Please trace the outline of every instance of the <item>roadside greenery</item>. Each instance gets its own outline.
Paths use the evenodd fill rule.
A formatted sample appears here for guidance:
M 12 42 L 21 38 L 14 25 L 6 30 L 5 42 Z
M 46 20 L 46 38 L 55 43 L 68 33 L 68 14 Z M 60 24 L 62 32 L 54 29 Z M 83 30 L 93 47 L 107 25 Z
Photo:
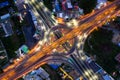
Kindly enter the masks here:
M 52 4 L 51 0 L 45 0 L 43 1 L 45 6 L 51 11 L 52 11 L 53 7 L 52 9 Z
M 116 1 L 114 0 L 107 0 L 110 1 Z
M 97 63 L 102 66 L 102 68 L 106 70 L 109 74 L 112 74 L 115 70 L 116 72 L 116 68 L 115 68 L 117 64 L 117 60 L 116 62 L 115 59 L 114 59 L 117 54 L 120 53 L 120 48 L 119 46 L 112 43 L 112 39 L 113 33 L 112 31 L 107 31 L 109 30 L 99 28 L 99 29 L 92 32 L 88 37 L 86 41 L 84 46 L 84 50 L 87 54 L 87 55 L 91 56 L 89 55 L 94 55 L 98 56 L 96 58 Z
M 1 39 L 3 43 L 8 54 L 9 59 L 10 58 L 12 58 L 16 57 L 16 55 L 14 51 L 16 51 L 19 47 L 20 45 L 17 37 L 14 33 L 13 35 L 6 38 L 7 37 L 5 37 Z
M 18 78 L 20 79 L 16 79 L 19 80 L 25 80 L 22 78 Z
M 92 12 L 92 10 L 96 7 L 97 3 L 97 0 L 77 0 L 79 7 L 83 9 L 85 14 Z
M 119 24 L 120 24 L 120 17 L 116 17 L 115 21 L 112 21 Z
M 10 6 L 5 6 L 7 7 L 0 8 L 0 16 L 1 16 L 9 12 L 8 9 Z
M 15 16 L 12 16 L 11 19 L 12 20 L 14 24 L 12 28 L 14 33 L 12 33 L 14 34 L 8 37 L 2 37 L 1 39 L 3 43 L 8 54 L 8 57 L 11 58 L 15 58 L 16 57 L 16 53 L 15 52 L 21 45 L 25 43 L 25 41 L 24 36 L 22 31 L 22 27 L 21 23 L 17 20 L 18 19 L 13 17 Z

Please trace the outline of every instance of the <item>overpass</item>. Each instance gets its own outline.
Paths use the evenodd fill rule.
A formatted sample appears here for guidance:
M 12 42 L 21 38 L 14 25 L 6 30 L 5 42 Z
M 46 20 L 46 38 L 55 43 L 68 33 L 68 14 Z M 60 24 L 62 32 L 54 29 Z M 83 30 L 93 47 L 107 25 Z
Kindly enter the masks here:
M 68 40 L 73 38 L 77 36 L 78 34 L 82 34 L 87 31 L 90 30 L 91 30 L 98 25 L 94 26 L 96 25 L 93 25 L 97 23 L 101 25 L 105 23 L 106 19 L 107 20 L 109 19 L 105 17 L 108 16 L 110 14 L 112 14 L 111 17 L 115 17 L 116 13 L 119 12 L 117 5 L 119 5 L 120 3 L 120 1 L 118 0 L 115 1 L 107 6 L 96 12 L 92 15 L 83 21 L 83 23 L 80 22 L 77 28 L 74 29 L 70 32 L 62 37 L 56 41 L 52 43 L 52 44 L 42 48 L 43 49 L 36 54 L 30 57 L 23 63 L 19 65 L 20 66 L 14 69 L 10 69 L 12 70 L 7 71 L 4 73 L 0 75 L 0 79 L 3 80 L 14 80 L 15 78 L 15 76 L 17 76 L 16 78 L 20 77 L 22 74 L 19 74 L 20 70 L 22 69 L 26 69 L 25 71 L 26 73 L 23 73 L 25 74 L 29 72 L 35 67 L 34 64 L 38 61 L 40 62 L 44 56 L 48 54 L 54 49 Z M 101 21 L 100 23 L 98 22 Z

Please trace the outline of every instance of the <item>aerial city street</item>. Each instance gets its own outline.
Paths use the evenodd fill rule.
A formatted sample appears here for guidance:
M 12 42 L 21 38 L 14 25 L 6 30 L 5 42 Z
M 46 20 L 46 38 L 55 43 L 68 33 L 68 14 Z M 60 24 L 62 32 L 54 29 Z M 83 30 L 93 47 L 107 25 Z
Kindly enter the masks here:
M 0 0 L 0 80 L 120 80 L 120 0 Z

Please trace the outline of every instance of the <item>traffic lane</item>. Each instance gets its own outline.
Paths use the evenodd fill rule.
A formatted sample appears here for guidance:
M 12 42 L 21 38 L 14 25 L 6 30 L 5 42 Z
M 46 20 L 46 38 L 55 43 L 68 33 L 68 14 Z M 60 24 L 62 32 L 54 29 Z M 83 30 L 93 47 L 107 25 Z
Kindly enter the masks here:
M 42 11 L 42 12 L 45 16 L 46 18 L 44 19 L 47 19 L 50 23 L 53 27 L 54 26 L 54 22 L 55 22 L 51 17 L 51 13 L 46 7 L 43 2 L 44 1 L 34 1 L 34 6 L 35 4 L 34 8 L 35 6 L 37 10 L 38 9 L 40 11 Z M 40 9 L 41 9 L 42 10 L 40 10 Z
M 26 42 L 29 47 L 33 47 L 34 46 L 36 42 L 34 38 L 33 40 L 33 36 L 32 38 L 34 31 L 35 33 L 34 29 L 35 28 L 31 26 L 29 27 L 25 26 L 24 25 L 23 30 L 26 40 Z M 27 19 L 31 21 L 30 22 L 32 21 L 29 19 Z M 29 15 L 28 17 L 30 17 Z
M 20 71 L 24 68 L 26 67 L 23 66 L 26 61 L 29 60 L 29 56 L 26 56 L 23 61 L 22 61 L 19 63 L 15 65 L 12 66 L 14 67 L 9 70 L 5 72 L 0 75 L 0 79 L 2 80 L 2 76 L 6 75 L 6 74 L 10 76 L 11 74 L 14 75 L 16 74 L 15 70 L 18 69 L 18 71 L 21 70 Z M 9 77 L 6 77 L 5 76 L 5 80 L 7 80 L 7 79 L 8 78 L 8 79 L 9 80 L 9 78 Z M 11 72 L 10 74 L 8 73 Z M 35 53 L 34 52 L 34 54 L 35 54 Z M 23 68 L 21 68 L 21 67 L 22 67 Z M 4 78 L 3 77 L 3 79 L 4 79 Z M 12 80 L 13 80 L 13 79 L 12 78 Z M 19 68 L 20 68 L 20 69 L 19 69 Z
M 94 27 L 90 27 L 86 28 L 85 32 L 90 29 L 90 30 Z M 103 22 L 105 19 L 107 18 L 103 18 Z M 97 26 L 97 24 L 96 24 L 93 26 Z M 113 14 L 112 13 L 112 15 L 113 15 Z
M 56 45 L 55 43 L 53 46 Z
M 101 19 L 101 23 L 101 24 L 99 23 L 94 24 L 93 26 L 97 26 L 96 27 L 100 25 L 103 24 L 102 22 L 106 20 L 107 17 L 105 17 Z M 86 28 L 87 31 L 90 31 L 88 32 L 87 33 L 88 36 L 90 33 L 92 28 L 93 30 L 93 27 L 92 26 L 90 27 L 88 29 Z M 117 15 L 117 10 L 116 12 L 109 14 L 112 15 Z M 85 32 L 86 32 L 86 31 L 85 30 Z
M 93 18 L 94 20 L 94 17 L 102 13 L 99 13 L 105 10 L 106 10 L 112 6 L 114 6 L 112 5 L 113 3 L 111 5 L 110 3 L 108 7 L 107 5 L 106 7 L 95 12 L 94 15 L 92 12 L 93 15 L 90 16 L 82 20 L 82 22 L 80 19 L 79 25 L 80 25 L 88 21 L 89 21 L 89 19 Z M 114 4 L 115 6 L 116 4 L 116 3 L 120 2 L 119 0 L 116 0 L 114 3 Z
M 87 66 L 85 62 L 86 67 L 88 66 L 88 68 L 92 68 L 92 69 L 95 73 L 96 70 L 98 70 L 98 68 L 96 68 L 96 66 L 90 67 L 92 66 L 88 65 Z M 102 21 L 103 21 L 107 18 L 103 18 Z M 112 15 L 116 14 L 117 13 L 113 13 Z M 98 26 L 96 25 L 98 24 L 94 25 L 94 26 Z M 95 68 L 94 70 L 93 67 Z
M 76 59 L 75 55 L 71 55 L 69 56 L 73 59 L 71 60 L 73 63 L 78 69 L 77 69 L 80 74 L 86 79 L 88 80 L 89 77 L 84 75 L 84 72 L 86 69 L 85 70 L 82 64 L 79 64 L 78 60 Z
M 91 25 L 98 21 L 101 19 L 95 19 L 97 20 L 93 19 L 95 20 L 91 19 L 90 18 L 89 23 L 83 24 L 81 25 L 82 29 L 82 30 L 88 27 L 89 26 L 93 26 Z M 103 18 L 104 18 L 104 16 L 100 17 Z M 80 27 L 81 26 L 77 27 L 80 28 Z M 75 29 L 78 30 L 80 29 Z M 88 21 L 87 20 L 87 22 L 88 22 Z M 90 23 L 90 21 L 91 21 L 91 22 Z M 76 31 L 75 30 L 75 32 L 76 32 Z
M 41 23 L 44 24 L 45 28 L 47 29 L 45 30 L 48 30 L 48 26 L 45 21 L 45 19 L 48 19 L 46 18 L 44 19 L 42 15 L 41 16 L 41 12 L 40 15 L 35 8 L 32 2 L 30 1 L 29 3 L 31 6 L 35 15 L 36 17 L 37 15 L 37 19 L 40 19 L 39 23 L 41 24 Z M 42 26 L 43 26 L 43 25 L 42 25 Z
M 46 55 L 44 56 L 40 59 L 36 61 L 36 63 L 34 63 L 29 66 L 27 66 L 24 69 L 22 69 L 23 68 L 23 66 L 19 67 L 19 70 L 17 70 L 17 73 L 20 73 L 14 77 L 10 78 L 12 80 L 21 76 L 21 74 L 24 74 L 24 75 L 27 74 L 26 72 L 27 72 L 32 69 L 33 70 L 33 69 L 36 69 L 36 67 L 31 67 L 32 65 L 35 65 L 38 66 L 38 65 L 40 66 L 43 65 L 43 62 L 44 62 L 44 64 L 50 62 L 52 60 L 52 61 L 55 60 L 55 61 L 61 61 L 61 62 L 64 62 L 68 64 L 71 65 L 71 68 L 73 65 L 71 63 L 67 62 L 67 59 L 62 56 L 54 56 L 54 59 L 53 56 L 48 55 L 47 56 Z M 59 58 L 57 59 L 57 58 Z M 30 67 L 30 68 L 29 67 Z M 29 69 L 28 69 L 29 68 Z M 21 69 L 21 70 L 20 70 Z
M 23 71 L 24 72 L 25 71 L 26 73 L 26 69 L 30 68 L 31 66 L 31 65 L 35 64 L 40 61 L 42 60 L 40 59 L 44 59 L 42 57 L 46 56 L 44 54 L 40 54 L 42 55 L 38 56 L 42 58 L 37 59 L 37 57 L 33 58 L 34 57 L 29 58 L 28 60 L 23 63 L 25 64 L 21 64 L 21 65 L 10 70 L 10 74 L 9 71 L 6 72 L 1 75 L 0 76 L 0 80 L 5 80 L 3 79 L 8 80 L 14 80 L 15 75 L 17 74 L 18 76 L 18 73 L 20 77 L 21 74 L 19 73 L 22 72 Z M 35 59 L 35 63 L 34 61 Z M 27 63 L 26 64 L 26 62 L 27 62 Z M 30 66 L 29 67 L 29 65 L 30 65 Z M 7 75 L 6 76 L 6 74 L 7 74 Z M 19 72 L 19 71 L 20 71 L 20 72 Z
M 47 24 L 49 29 L 50 28 L 55 24 L 51 23 L 51 19 L 50 21 L 49 16 L 46 15 L 44 11 L 45 10 L 40 7 L 38 9 L 36 4 L 38 3 L 34 3 L 33 5 L 36 9 L 39 14 L 44 20 Z M 43 15 L 43 13 L 44 13 L 44 14 Z

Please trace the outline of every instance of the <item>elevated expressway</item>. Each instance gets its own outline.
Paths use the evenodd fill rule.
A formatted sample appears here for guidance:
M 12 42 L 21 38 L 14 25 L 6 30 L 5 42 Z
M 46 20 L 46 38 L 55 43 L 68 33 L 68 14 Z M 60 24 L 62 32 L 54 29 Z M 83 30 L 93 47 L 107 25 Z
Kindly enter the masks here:
M 44 55 L 45 57 L 47 53 L 48 54 L 54 49 L 68 40 L 73 38 L 84 33 L 89 30 L 91 30 L 97 26 L 97 24 L 103 25 L 101 24 L 105 23 L 106 19 L 107 20 L 109 19 L 105 17 L 109 15 L 110 14 L 114 14 L 110 17 L 114 17 L 118 11 L 118 7 L 115 5 L 119 5 L 120 3 L 120 1 L 118 0 L 117 0 L 107 6 L 103 8 L 100 10 L 99 10 L 89 17 L 82 22 L 81 21 L 78 25 L 78 27 L 77 27 L 70 32 L 54 42 L 50 45 L 46 45 L 48 46 L 42 48 L 41 51 L 37 52 L 37 54 L 35 54 L 24 61 L 17 67 L 14 68 L 8 71 L 7 71 L 0 75 L 0 80 L 13 80 L 17 78 L 22 76 L 23 74 L 21 71 L 22 70 L 24 70 L 25 74 L 24 72 L 24 75 L 31 71 L 32 70 L 37 66 L 35 65 L 36 63 L 40 63 L 44 57 Z M 39 65 L 39 66 L 36 67 L 39 67 L 40 66 L 44 63 L 42 63 L 40 64 Z M 102 19 L 104 21 L 101 21 Z M 99 23 L 100 20 L 101 22 Z
M 42 22 L 45 23 L 44 26 L 45 35 L 44 40 L 40 41 L 39 42 L 40 45 L 44 45 L 44 48 L 47 44 L 51 44 L 50 43 L 48 40 L 47 42 L 49 33 L 53 28 L 54 30 L 54 28 L 57 24 L 55 20 L 51 18 L 51 12 L 44 6 L 43 2 L 40 1 L 42 0 L 32 0 L 30 1 L 29 2 L 29 3 L 32 8 L 35 15 L 36 17 L 37 15 L 38 21 L 38 22 Z M 52 31 L 56 38 L 57 36 L 58 40 L 62 35 L 61 33 L 63 33 L 59 30 L 55 30 L 53 31 Z M 61 45 L 66 49 L 68 48 L 65 48 L 65 44 Z M 72 29 L 68 28 L 68 32 Z M 60 26 L 64 26 L 66 25 L 62 25 Z
M 83 66 L 81 71 L 79 67 L 81 67 L 81 64 L 78 65 L 78 64 L 75 63 L 74 61 L 73 63 L 77 68 L 76 68 L 78 72 L 79 71 L 79 73 L 81 73 L 81 75 L 83 75 L 85 77 L 86 75 L 83 74 L 85 70 L 86 71 L 86 69 L 89 69 L 90 67 L 89 67 L 85 65 L 85 63 L 81 63 L 86 66 L 85 68 Z M 39 10 L 41 8 L 40 5 L 37 4 L 40 4 L 40 2 L 37 2 L 38 0 L 36 2 L 34 2 L 33 3 L 31 2 L 31 6 L 32 4 L 35 4 L 33 5 L 34 6 L 34 8 L 37 8 L 37 11 L 39 11 L 38 13 L 40 13 L 40 10 Z M 65 25 L 59 25 L 57 27 L 54 27 L 50 30 L 50 32 L 53 31 L 58 27 L 58 28 L 61 28 L 64 27 L 63 30 L 64 28 L 67 28 Z M 74 50 L 75 46 L 73 45 L 73 46 L 69 52 L 66 53 L 69 53 L 69 56 L 71 52 L 73 52 L 73 50 Z M 86 76 L 90 78 L 91 76 L 89 76 L 89 75 L 95 76 L 95 74 L 93 72 L 91 73 L 91 72 L 89 72 L 89 75 Z M 83 17 L 79 19 L 82 21 L 91 15 L 87 16 L 85 15 L 84 19 Z M 49 19 L 49 17 L 47 17 L 46 15 L 47 19 Z M 54 53 L 55 49 L 53 50 L 53 53 Z M 56 50 L 57 51 L 59 52 L 58 50 Z M 48 33 L 49 35 L 50 33 Z M 68 55 L 66 55 L 67 57 Z M 44 11 L 44 8 L 43 8 Z M 62 54 L 63 55 L 63 53 Z M 43 5 L 43 4 L 42 4 Z M 42 13 L 42 12 L 41 12 Z M 48 22 L 48 21 L 47 22 Z M 51 36 L 52 37 L 52 36 Z M 48 38 L 49 39 L 49 38 Z M 48 41 L 49 42 L 49 41 Z M 59 48 L 59 47 L 58 47 Z M 91 70 L 92 71 L 92 70 Z

